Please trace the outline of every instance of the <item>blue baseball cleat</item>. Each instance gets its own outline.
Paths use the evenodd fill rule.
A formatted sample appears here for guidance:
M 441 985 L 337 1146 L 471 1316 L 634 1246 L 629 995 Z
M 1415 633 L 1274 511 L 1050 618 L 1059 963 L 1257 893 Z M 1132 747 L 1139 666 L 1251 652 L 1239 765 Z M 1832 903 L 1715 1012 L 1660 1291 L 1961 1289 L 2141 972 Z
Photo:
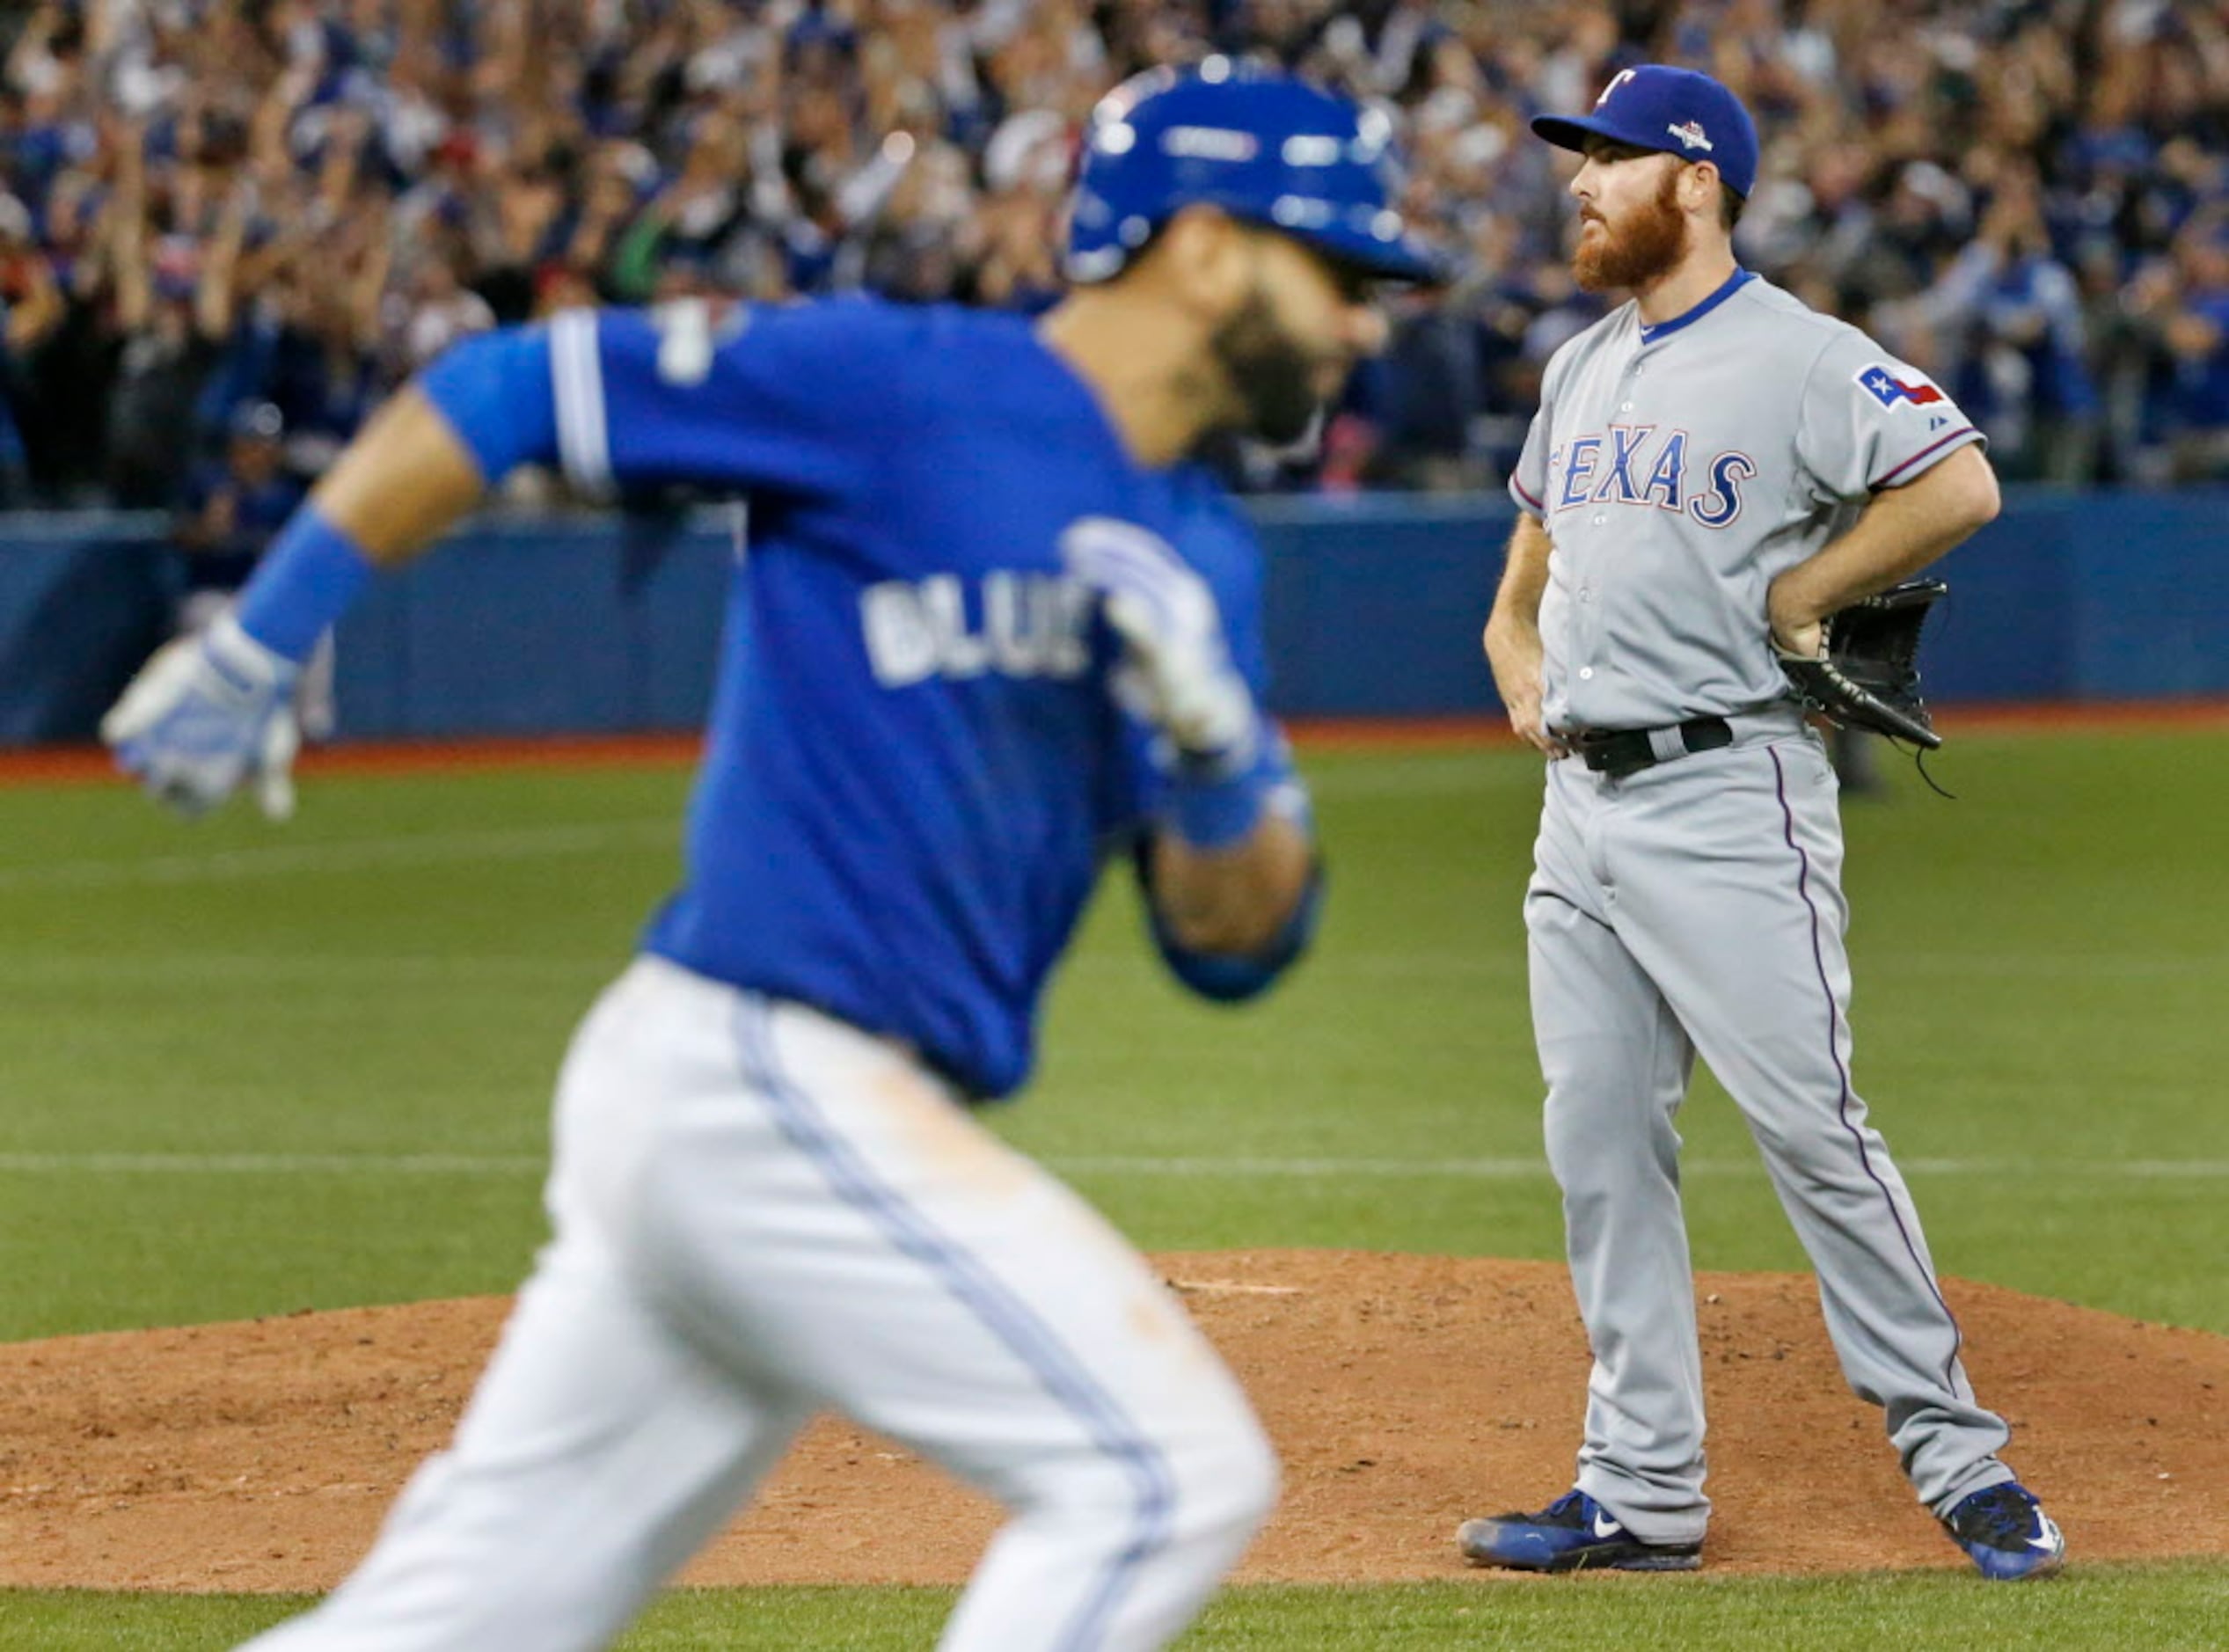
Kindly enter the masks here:
M 2064 1535 L 2031 1493 L 2015 1480 L 1999 1483 L 1968 1495 L 1941 1517 L 1941 1524 L 1986 1578 L 1994 1581 L 2014 1581 L 2050 1575 L 2062 1568 L 2065 1553 Z
M 1537 1513 L 1514 1513 L 1464 1522 L 1457 1536 L 1463 1557 L 1472 1564 L 1553 1573 L 1595 1568 L 1643 1571 L 1694 1570 L 1699 1567 L 1701 1544 L 1650 1544 L 1633 1537 L 1615 1517 L 1587 1494 L 1575 1489 Z

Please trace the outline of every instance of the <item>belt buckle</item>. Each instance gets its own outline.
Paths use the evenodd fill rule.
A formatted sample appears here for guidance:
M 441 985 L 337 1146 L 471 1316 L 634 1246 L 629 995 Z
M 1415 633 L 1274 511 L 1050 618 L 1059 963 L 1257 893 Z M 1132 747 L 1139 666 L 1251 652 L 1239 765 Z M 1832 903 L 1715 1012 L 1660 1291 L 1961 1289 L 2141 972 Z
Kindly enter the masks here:
M 1621 779 L 1653 765 L 1657 760 L 1644 737 L 1636 741 L 1631 729 L 1585 732 L 1576 737 L 1576 748 L 1586 767 L 1613 780 Z

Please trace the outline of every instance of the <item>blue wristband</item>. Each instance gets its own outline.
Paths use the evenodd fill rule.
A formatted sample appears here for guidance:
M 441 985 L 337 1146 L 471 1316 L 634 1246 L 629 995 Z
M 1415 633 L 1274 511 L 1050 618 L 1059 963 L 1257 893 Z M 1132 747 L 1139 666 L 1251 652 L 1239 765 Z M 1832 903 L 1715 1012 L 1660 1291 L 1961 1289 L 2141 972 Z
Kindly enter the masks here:
M 1257 764 L 1230 776 L 1215 779 L 1188 777 L 1180 771 L 1172 778 L 1166 799 L 1167 818 L 1180 837 L 1195 849 L 1215 851 L 1231 848 L 1249 837 L 1258 823 L 1276 777 Z
M 254 640 L 296 663 L 304 661 L 327 631 L 339 620 L 372 576 L 374 567 L 353 540 L 309 505 L 296 510 L 264 556 L 240 596 L 236 615 L 239 625 Z

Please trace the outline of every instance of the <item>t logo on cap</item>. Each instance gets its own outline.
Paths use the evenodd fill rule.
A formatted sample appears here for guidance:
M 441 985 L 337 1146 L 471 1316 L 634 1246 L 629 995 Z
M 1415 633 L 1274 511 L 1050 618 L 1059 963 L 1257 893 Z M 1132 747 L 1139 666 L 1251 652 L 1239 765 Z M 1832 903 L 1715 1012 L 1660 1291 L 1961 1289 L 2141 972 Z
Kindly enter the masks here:
M 1621 71 L 1610 81 L 1598 96 L 1595 106 L 1598 109 L 1607 103 L 1613 92 L 1621 85 L 1635 78 L 1636 70 L 1628 69 Z
M 1582 152 L 1588 136 L 1595 135 L 1644 150 L 1673 154 L 1685 161 L 1714 164 L 1723 184 L 1745 199 L 1754 187 L 1758 157 L 1758 133 L 1747 111 L 1730 90 L 1706 74 L 1667 65 L 1649 64 L 1620 70 L 1607 84 L 1589 116 L 1536 116 L 1531 123 L 1535 133 L 1557 146 Z

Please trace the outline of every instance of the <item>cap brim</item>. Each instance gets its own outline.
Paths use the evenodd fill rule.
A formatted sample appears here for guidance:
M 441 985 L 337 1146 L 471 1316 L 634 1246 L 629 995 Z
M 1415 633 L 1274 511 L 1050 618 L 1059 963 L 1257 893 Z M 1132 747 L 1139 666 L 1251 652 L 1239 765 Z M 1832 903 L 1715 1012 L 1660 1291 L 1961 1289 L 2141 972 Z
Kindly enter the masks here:
M 1598 117 L 1544 116 L 1534 117 L 1529 124 L 1534 134 L 1558 147 L 1575 151 L 1583 151 L 1586 138 L 1592 135 L 1624 143 L 1632 141 L 1613 129 L 1609 122 Z

